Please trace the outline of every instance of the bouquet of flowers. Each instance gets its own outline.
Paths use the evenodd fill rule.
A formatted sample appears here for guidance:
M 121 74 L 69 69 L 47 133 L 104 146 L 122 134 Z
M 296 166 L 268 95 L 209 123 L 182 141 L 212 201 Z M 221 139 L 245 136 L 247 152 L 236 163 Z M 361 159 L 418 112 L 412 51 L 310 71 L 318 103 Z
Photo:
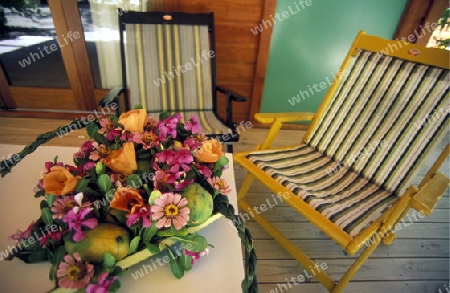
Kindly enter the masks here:
M 86 126 L 89 138 L 74 155 L 74 164 L 59 162 L 57 158 L 45 164 L 45 169 L 35 191 L 35 196 L 43 198 L 40 205 L 41 216 L 24 231 L 19 230 L 9 238 L 17 241 L 18 246 L 31 235 L 39 235 L 38 241 L 25 247 L 18 247 L 8 259 L 18 258 L 28 263 L 48 261 L 52 264 L 49 276 L 55 283 L 55 288 L 61 287 L 83 292 L 116 292 L 120 286 L 118 278 L 125 269 L 165 249 L 170 256 L 170 267 L 175 277 L 181 278 L 201 256 L 207 255 L 210 245 L 205 237 L 195 233 L 219 217 L 224 216 L 233 222 L 244 245 L 246 265 L 245 269 L 246 277 L 242 284 L 243 292 L 257 292 L 255 272 L 256 259 L 250 235 L 235 213 L 226 196 L 231 190 L 228 184 L 221 176 L 229 161 L 223 152 L 221 143 L 202 134 L 197 118 L 193 116 L 184 122 L 180 114 L 161 113 L 158 120 L 151 118 L 145 110 L 138 108 L 119 115 L 97 119 Z M 60 132 L 55 131 L 44 134 L 18 154 L 18 161 Z M 12 166 L 1 175 L 10 171 Z

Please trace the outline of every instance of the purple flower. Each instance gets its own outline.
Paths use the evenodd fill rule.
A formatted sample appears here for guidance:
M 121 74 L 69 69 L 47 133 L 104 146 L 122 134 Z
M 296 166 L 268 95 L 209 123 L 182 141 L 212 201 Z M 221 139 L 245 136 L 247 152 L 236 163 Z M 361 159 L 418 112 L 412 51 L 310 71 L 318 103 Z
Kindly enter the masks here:
M 108 279 L 109 274 L 107 272 L 103 272 L 99 275 L 98 279 L 98 283 L 96 284 L 90 284 L 86 289 L 86 293 L 106 293 L 113 282 L 119 278 L 115 275 L 112 279 Z
M 167 118 L 163 120 L 158 124 L 158 128 L 160 131 L 159 135 L 161 140 L 163 141 L 167 140 L 166 139 L 169 135 L 173 138 L 177 138 L 177 133 L 176 129 L 179 122 L 181 118 L 181 116 L 178 112 L 175 116 L 172 116 Z
M 134 224 L 140 219 L 142 218 L 143 227 L 148 228 L 152 226 L 152 223 L 150 219 L 151 215 L 151 208 L 148 204 L 148 206 L 144 206 L 139 208 L 135 213 L 129 215 L 127 220 L 126 223 L 128 227 L 129 227 Z
M 193 265 L 199 260 L 201 256 L 205 256 L 208 255 L 209 251 L 208 247 L 207 249 L 206 249 L 202 252 L 196 252 L 190 251 L 186 249 L 184 250 L 184 254 L 192 257 L 192 265 Z
M 188 121 L 188 122 L 185 123 L 184 128 L 187 130 L 191 131 L 192 134 L 197 134 L 201 131 L 201 127 L 199 123 L 198 124 L 198 120 L 197 116 L 193 115 Z
M 82 241 L 85 237 L 82 230 L 83 226 L 88 228 L 93 229 L 98 225 L 98 220 L 95 218 L 85 219 L 85 217 L 94 209 L 90 208 L 80 208 L 75 207 L 75 208 L 69 211 L 63 219 L 64 223 L 68 223 L 69 230 L 73 230 L 76 232 L 73 236 L 73 240 L 77 242 Z

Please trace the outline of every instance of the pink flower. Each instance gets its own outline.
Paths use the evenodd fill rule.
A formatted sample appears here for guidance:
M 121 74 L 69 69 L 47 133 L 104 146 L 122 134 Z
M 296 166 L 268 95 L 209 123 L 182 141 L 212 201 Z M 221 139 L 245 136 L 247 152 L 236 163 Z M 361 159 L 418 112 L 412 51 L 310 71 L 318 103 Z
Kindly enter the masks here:
M 113 141 L 114 139 L 122 135 L 122 130 L 120 127 L 116 127 L 116 125 L 108 118 L 103 118 L 99 121 L 101 128 L 98 132 L 105 134 L 105 136 L 108 141 Z
M 207 178 L 208 183 L 216 190 L 220 193 L 224 195 L 228 195 L 231 191 L 231 188 L 225 180 L 219 178 L 219 177 L 216 176 L 212 178 Z
M 106 146 L 101 144 L 100 146 L 97 142 L 93 142 L 93 149 L 94 149 L 90 154 L 89 159 L 93 161 L 97 161 L 102 158 L 107 157 L 110 153 L 110 149 Z
M 158 198 L 156 199 L 155 204 L 151 207 L 152 217 L 152 221 L 158 221 L 155 226 L 159 229 L 164 228 L 162 227 L 168 228 L 172 226 L 177 230 L 179 230 L 186 225 L 189 219 L 189 215 L 190 211 L 188 207 L 185 207 L 188 203 L 187 199 L 183 198 L 179 193 L 168 192 L 163 194 Z
M 146 131 L 141 134 L 142 133 L 135 133 L 133 136 L 132 141 L 139 144 L 142 144 L 144 149 L 146 150 L 152 148 L 152 147 L 160 145 L 159 137 L 154 133 L 152 132 Z
M 197 116 L 193 115 L 188 121 L 188 122 L 185 123 L 184 127 L 186 130 L 190 130 L 192 134 L 197 134 L 201 131 L 201 127 L 199 123 L 198 124 L 198 120 Z
M 106 293 L 113 282 L 119 278 L 115 275 L 112 279 L 108 279 L 109 274 L 107 272 L 103 272 L 99 275 L 98 279 L 98 283 L 96 284 L 90 284 L 86 289 L 86 293 Z
M 13 234 L 8 237 L 8 239 L 14 240 L 16 241 L 20 241 L 24 239 L 28 239 L 31 236 L 32 230 L 33 229 L 35 225 L 35 221 L 33 221 L 29 224 L 28 229 L 22 232 L 21 230 L 16 230 L 16 233 Z
M 200 173 L 204 175 L 204 176 L 208 178 L 212 176 L 212 170 L 207 166 L 201 164 L 195 163 L 194 165 L 196 166 Z
M 76 153 L 73 155 L 74 159 L 80 158 L 84 158 L 83 159 L 87 157 L 93 149 L 93 142 L 91 141 L 85 141 L 80 148 L 80 150 Z
M 74 196 L 66 196 L 62 197 L 58 197 L 58 199 L 54 201 L 51 210 L 53 213 L 53 218 L 56 219 L 60 219 L 64 218 L 67 213 L 75 207 L 85 207 L 85 208 L 90 206 L 90 202 L 87 202 L 80 204 L 77 201 Z
M 76 232 L 73 236 L 73 240 L 77 242 L 82 241 L 85 237 L 82 230 L 83 226 L 88 228 L 93 229 L 99 224 L 97 218 L 93 218 L 85 219 L 85 218 L 94 208 L 81 208 L 77 206 L 70 210 L 63 219 L 63 222 L 68 223 L 69 230 L 73 230 Z
M 142 219 L 143 227 L 148 228 L 152 226 L 152 223 L 150 219 L 151 215 L 151 209 L 150 204 L 146 206 L 141 207 L 133 213 L 129 215 L 128 214 L 128 218 L 126 222 L 127 226 L 130 227 L 134 224 L 140 219 Z
M 194 265 L 200 258 L 200 257 L 208 255 L 209 251 L 209 249 L 206 249 L 202 252 L 196 252 L 190 251 L 186 249 L 184 250 L 184 254 L 192 257 L 192 265 Z
M 177 137 L 177 133 L 176 129 L 179 122 L 181 118 L 181 114 L 178 113 L 175 115 L 167 118 L 159 122 L 158 126 L 159 132 L 160 130 L 159 136 L 162 141 L 166 141 L 167 137 L 167 136 L 171 135 L 171 138 L 175 138 Z
M 57 270 L 56 275 L 58 279 L 58 286 L 61 287 L 75 289 L 81 289 L 86 287 L 89 283 L 94 274 L 94 266 L 87 262 L 83 262 L 78 252 L 74 252 L 73 257 L 71 255 L 67 255 L 64 257 L 64 261 L 59 264 Z
M 168 190 L 168 174 L 161 170 L 157 170 L 155 173 L 154 180 L 154 187 L 155 189 L 163 192 Z
M 47 247 L 50 240 L 57 241 L 55 242 L 60 242 L 62 238 L 62 236 L 68 231 L 61 231 L 51 232 L 50 230 L 49 234 L 46 235 L 39 238 L 39 244 L 44 247 Z

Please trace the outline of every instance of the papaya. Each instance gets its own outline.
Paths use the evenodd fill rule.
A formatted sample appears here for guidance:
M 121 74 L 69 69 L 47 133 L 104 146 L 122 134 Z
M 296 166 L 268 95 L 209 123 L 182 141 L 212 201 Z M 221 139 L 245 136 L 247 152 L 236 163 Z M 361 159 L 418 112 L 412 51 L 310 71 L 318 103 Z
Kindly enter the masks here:
M 107 252 L 115 257 L 116 261 L 124 258 L 128 255 L 130 240 L 128 232 L 125 228 L 109 223 L 99 223 L 96 228 L 84 232 L 85 238 L 79 242 L 72 241 L 71 237 L 65 237 L 65 249 L 67 253 L 72 254 L 77 251 L 83 260 L 96 264 L 102 263 L 104 254 Z
M 204 188 L 198 183 L 192 183 L 181 192 L 182 196 L 188 200 L 188 206 L 190 210 L 188 225 L 191 226 L 197 226 L 203 223 L 211 217 L 213 210 L 213 199 L 211 194 Z

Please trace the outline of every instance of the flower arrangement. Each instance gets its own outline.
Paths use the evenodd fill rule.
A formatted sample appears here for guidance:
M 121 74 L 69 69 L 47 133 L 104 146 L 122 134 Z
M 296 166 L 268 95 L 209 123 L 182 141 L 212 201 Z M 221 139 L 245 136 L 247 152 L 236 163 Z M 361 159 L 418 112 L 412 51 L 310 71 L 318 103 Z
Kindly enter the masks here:
M 119 277 L 128 267 L 152 255 L 166 249 L 170 257 L 170 267 L 175 277 L 180 278 L 203 256 L 207 254 L 211 246 L 205 237 L 195 233 L 220 216 L 224 216 L 233 222 L 244 245 L 246 268 L 246 277 L 242 283 L 243 292 L 257 292 L 255 272 L 256 259 L 250 235 L 228 201 L 227 195 L 231 190 L 229 184 L 220 177 L 229 164 L 220 142 L 202 134 L 197 118 L 193 116 L 184 122 L 180 114 L 161 113 L 158 120 L 151 118 L 145 110 L 137 108 L 118 116 L 104 117 L 90 123 L 86 127 L 90 139 L 84 142 L 74 156 L 74 165 L 59 162 L 57 158 L 45 164 L 45 169 L 35 191 L 35 196 L 43 198 L 40 205 L 41 216 L 24 231 L 17 230 L 10 238 L 17 241 L 17 248 L 8 259 L 18 258 L 27 263 L 48 261 L 52 264 L 49 275 L 56 287 L 68 288 L 81 292 L 114 292 L 120 289 Z M 17 162 L 60 132 L 56 130 L 40 136 L 20 153 Z M 30 235 L 38 235 L 38 242 L 21 247 L 19 241 L 29 240 Z M 10 171 L 12 164 L 1 176 Z

